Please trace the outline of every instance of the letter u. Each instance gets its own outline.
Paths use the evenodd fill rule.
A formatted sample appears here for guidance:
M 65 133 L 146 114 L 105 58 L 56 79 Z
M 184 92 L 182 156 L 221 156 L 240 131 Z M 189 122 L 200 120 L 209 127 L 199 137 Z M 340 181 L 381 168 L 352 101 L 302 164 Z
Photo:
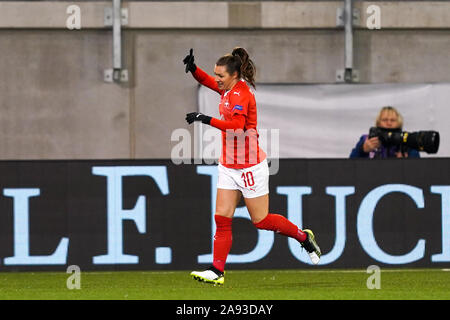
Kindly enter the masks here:
M 340 257 L 344 249 L 346 240 L 346 214 L 345 197 L 354 193 L 356 189 L 353 187 L 326 187 L 326 193 L 330 195 L 334 195 L 336 199 L 336 237 L 334 246 L 330 252 L 321 256 L 320 265 L 332 263 Z M 302 228 L 302 205 L 301 196 L 307 194 L 311 194 L 311 187 L 277 187 L 277 193 L 287 195 L 288 199 L 288 212 L 287 216 L 290 221 L 294 223 L 300 228 Z M 302 250 L 299 244 L 295 239 L 289 238 L 288 243 L 291 252 L 296 259 L 307 264 L 311 264 L 310 260 L 306 252 Z

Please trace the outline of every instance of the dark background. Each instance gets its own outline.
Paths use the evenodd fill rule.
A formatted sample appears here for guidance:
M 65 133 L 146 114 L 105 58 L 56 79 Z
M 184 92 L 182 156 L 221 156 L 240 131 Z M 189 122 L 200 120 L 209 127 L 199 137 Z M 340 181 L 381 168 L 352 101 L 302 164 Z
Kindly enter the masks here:
M 175 165 L 169 160 L 153 160 L 65 161 L 0 161 L 0 270 L 66 270 L 67 266 L 74 264 L 85 270 L 179 270 L 198 268 L 197 256 L 211 252 L 211 176 L 197 174 L 196 164 Z M 394 255 L 402 255 L 412 250 L 420 238 L 425 239 L 425 258 L 415 262 L 394 267 L 449 267 L 450 262 L 431 262 L 431 255 L 442 252 L 441 196 L 430 192 L 431 185 L 450 185 L 450 158 L 429 158 L 423 159 L 364 160 L 333 159 L 290 159 L 280 160 L 279 173 L 270 177 L 270 212 L 287 215 L 287 197 L 276 193 L 277 186 L 308 186 L 312 188 L 312 194 L 303 196 L 303 226 L 313 229 L 324 255 L 332 249 L 335 239 L 335 198 L 325 193 L 326 186 L 355 186 L 355 193 L 346 197 L 346 244 L 342 256 L 333 263 L 313 268 L 365 268 L 372 264 L 387 266 L 369 257 L 361 246 L 356 231 L 356 218 L 361 201 L 372 189 L 385 184 L 407 184 L 423 189 L 425 204 L 423 209 L 417 208 L 413 200 L 403 193 L 390 193 L 380 200 L 374 213 L 373 226 L 378 245 L 387 253 Z M 123 209 L 133 209 L 140 194 L 146 196 L 146 233 L 140 234 L 134 221 L 123 220 L 123 253 L 139 256 L 139 264 L 111 265 L 93 265 L 93 257 L 107 253 L 107 238 L 106 177 L 92 174 L 92 166 L 144 166 L 163 165 L 168 167 L 169 195 L 163 195 L 154 181 L 147 176 L 123 177 Z M 4 188 L 40 188 L 40 196 L 29 198 L 30 255 L 48 255 L 54 252 L 62 237 L 69 237 L 67 265 L 55 266 L 5 266 L 3 259 L 14 255 L 13 248 L 13 198 L 3 196 Z M 289 250 L 286 237 L 276 234 L 274 244 L 269 254 L 257 262 L 244 264 L 228 264 L 227 269 L 304 268 L 313 267 L 297 260 Z M 251 251 L 257 243 L 257 231 L 248 219 L 236 218 L 233 223 L 233 246 L 230 253 L 239 254 Z M 156 264 L 154 249 L 158 247 L 172 247 L 172 262 L 168 264 Z

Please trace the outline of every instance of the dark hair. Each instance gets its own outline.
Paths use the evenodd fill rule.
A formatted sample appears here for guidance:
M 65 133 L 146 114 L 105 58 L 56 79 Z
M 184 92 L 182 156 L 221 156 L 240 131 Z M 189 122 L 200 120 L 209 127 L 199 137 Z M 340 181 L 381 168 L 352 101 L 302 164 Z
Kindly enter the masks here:
M 243 48 L 239 47 L 235 47 L 231 54 L 227 54 L 218 59 L 215 65 L 222 66 L 226 66 L 227 71 L 231 76 L 234 72 L 238 72 L 238 77 L 242 78 L 252 85 L 256 89 L 255 82 L 256 69 L 253 61 L 249 57 L 247 51 Z

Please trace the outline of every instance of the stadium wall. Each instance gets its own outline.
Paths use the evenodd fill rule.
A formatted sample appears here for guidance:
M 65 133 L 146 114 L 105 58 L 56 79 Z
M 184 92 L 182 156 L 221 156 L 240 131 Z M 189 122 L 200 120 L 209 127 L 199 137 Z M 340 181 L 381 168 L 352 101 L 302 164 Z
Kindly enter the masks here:
M 69 265 L 77 265 L 83 270 L 188 270 L 208 266 L 212 260 L 213 215 L 218 166 L 185 162 L 177 166 L 169 160 L 89 160 L 59 160 L 41 161 L 0 161 L 0 271 L 66 270 Z M 450 175 L 448 158 L 432 158 L 419 160 L 313 160 L 299 159 L 281 160 L 278 173 L 270 177 L 270 212 L 282 214 L 301 227 L 312 228 L 322 250 L 321 263 L 313 268 L 366 268 L 370 265 L 389 267 L 427 267 L 450 268 Z M 311 267 L 308 256 L 296 241 L 269 231 L 257 230 L 250 221 L 246 208 L 240 202 L 233 221 L 233 244 L 228 261 L 228 269 L 305 269 Z
M 110 28 L 104 25 L 104 9 L 112 4 L 107 1 L 83 1 L 79 2 L 53 1 L 8 1 L 0 3 L 0 68 L 2 72 L 0 79 L 0 159 L 132 159 L 169 158 L 171 152 L 170 135 L 176 127 L 190 129 L 184 121 L 184 114 L 197 109 L 197 84 L 184 70 L 181 60 L 193 47 L 197 63 L 210 72 L 217 57 L 237 46 L 247 47 L 258 67 L 257 83 L 291 83 L 312 84 L 336 82 L 336 70 L 344 68 L 344 28 L 336 26 L 336 9 L 341 6 L 341 1 L 326 1 L 180 2 L 122 2 L 128 10 L 128 24 L 123 27 L 123 65 L 129 72 L 129 82 L 111 84 L 103 81 L 103 71 L 112 67 L 112 36 Z M 356 1 L 361 16 L 354 33 L 355 67 L 360 73 L 360 83 L 416 83 L 449 82 L 450 22 L 450 3 L 441 1 Z M 372 3 L 381 7 L 381 30 L 369 30 L 364 24 L 368 18 L 366 10 Z M 68 6 L 74 4 L 81 8 L 81 30 L 70 30 L 66 28 Z

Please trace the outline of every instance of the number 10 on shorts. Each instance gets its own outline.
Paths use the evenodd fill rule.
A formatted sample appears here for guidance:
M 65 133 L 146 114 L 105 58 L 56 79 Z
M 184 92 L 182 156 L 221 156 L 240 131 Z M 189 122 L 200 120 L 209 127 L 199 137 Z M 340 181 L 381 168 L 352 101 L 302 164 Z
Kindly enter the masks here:
M 254 186 L 255 182 L 254 183 L 253 173 L 250 171 L 242 173 L 241 177 L 243 180 L 246 188 L 249 187 Z

